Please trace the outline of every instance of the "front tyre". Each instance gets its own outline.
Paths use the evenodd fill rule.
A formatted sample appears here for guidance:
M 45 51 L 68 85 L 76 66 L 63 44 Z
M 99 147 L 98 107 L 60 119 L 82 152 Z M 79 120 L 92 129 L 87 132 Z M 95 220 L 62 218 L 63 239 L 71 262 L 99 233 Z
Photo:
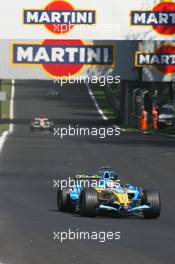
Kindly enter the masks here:
M 157 218 L 160 216 L 161 208 L 161 203 L 160 196 L 158 192 L 154 190 L 144 190 L 143 193 L 143 199 L 142 203 L 150 206 L 151 208 L 152 209 L 143 210 L 143 214 L 144 218 L 148 219 Z
M 96 215 L 96 209 L 98 201 L 98 195 L 97 191 L 93 188 L 86 188 L 82 190 L 80 197 L 80 214 L 83 216 L 91 217 L 95 217 Z

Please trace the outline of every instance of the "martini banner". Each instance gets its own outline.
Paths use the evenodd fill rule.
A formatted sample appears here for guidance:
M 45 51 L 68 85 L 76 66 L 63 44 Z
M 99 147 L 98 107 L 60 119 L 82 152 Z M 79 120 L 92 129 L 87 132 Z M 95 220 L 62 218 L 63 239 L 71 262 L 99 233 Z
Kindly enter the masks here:
M 0 40 L 0 79 L 27 79 L 52 80 L 56 78 L 71 78 L 83 76 L 85 77 L 92 78 L 92 76 L 100 76 L 105 78 L 109 76 L 116 78 L 118 75 L 122 79 L 134 80 L 138 78 L 138 71 L 136 67 L 134 70 L 134 60 L 135 52 L 139 49 L 137 41 L 110 41 L 102 40 L 98 41 L 72 40 L 18 40 Z
M 9 2 L 5 0 L 0 0 L 0 25 L 1 39 L 34 39 L 38 38 L 43 39 L 90 39 L 131 40 L 160 40 L 169 41 L 175 40 L 175 0 L 168 0 L 164 1 L 156 0 L 107 0 L 109 1 L 101 0 L 50 0 L 32 0 L 28 1 L 24 0 L 13 0 Z
M 139 50 L 135 52 L 135 67 L 142 68 L 142 80 L 145 81 L 157 81 L 174 82 L 175 80 L 175 42 L 164 42 L 160 41 L 153 42 L 155 41 L 143 41 L 139 46 Z

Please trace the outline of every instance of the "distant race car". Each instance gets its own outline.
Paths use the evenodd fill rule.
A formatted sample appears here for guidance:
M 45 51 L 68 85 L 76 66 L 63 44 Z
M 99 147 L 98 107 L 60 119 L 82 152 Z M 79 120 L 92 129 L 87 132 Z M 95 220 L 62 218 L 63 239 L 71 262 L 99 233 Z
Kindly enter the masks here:
M 102 167 L 98 175 L 94 175 L 90 176 L 86 175 L 79 175 L 75 176 L 75 183 L 73 187 L 59 188 L 57 194 L 57 202 L 58 210 L 61 211 L 76 212 L 83 216 L 92 217 L 96 216 L 100 211 L 111 211 L 115 213 L 120 217 L 125 216 L 138 215 L 136 214 L 142 213 L 143 217 L 149 219 L 153 218 L 157 218 L 160 216 L 161 208 L 161 203 L 159 194 L 156 190 L 148 189 L 143 190 L 142 188 L 128 184 L 121 186 L 119 183 L 119 178 L 117 173 L 113 169 L 109 168 L 104 168 Z M 97 187 L 82 187 L 82 181 L 80 185 L 80 180 L 87 181 L 93 181 L 96 179 L 97 183 Z
M 48 91 L 46 95 L 46 99 L 57 99 L 61 98 L 61 90 L 57 89 L 53 89 L 49 91 Z
M 175 110 L 174 106 L 170 104 L 165 104 L 167 105 L 164 105 L 160 107 L 160 111 L 158 119 L 158 123 L 160 128 L 169 127 L 171 127 L 175 125 Z
M 35 120 L 31 121 L 30 126 L 30 131 L 33 132 L 36 130 L 40 130 L 40 131 L 44 130 L 49 131 L 53 131 L 53 127 L 54 125 L 53 121 L 50 120 L 46 117 L 42 115 L 39 117 L 37 117 L 33 119 Z

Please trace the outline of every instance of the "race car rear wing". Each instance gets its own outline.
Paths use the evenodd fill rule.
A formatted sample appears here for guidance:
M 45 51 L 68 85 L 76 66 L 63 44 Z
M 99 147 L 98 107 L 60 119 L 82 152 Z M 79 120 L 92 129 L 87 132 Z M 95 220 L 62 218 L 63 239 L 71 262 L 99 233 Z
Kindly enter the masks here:
M 98 175 L 77 175 L 76 174 L 75 179 L 80 179 L 87 180 L 90 179 L 88 180 L 93 179 L 98 179 L 102 178 Z

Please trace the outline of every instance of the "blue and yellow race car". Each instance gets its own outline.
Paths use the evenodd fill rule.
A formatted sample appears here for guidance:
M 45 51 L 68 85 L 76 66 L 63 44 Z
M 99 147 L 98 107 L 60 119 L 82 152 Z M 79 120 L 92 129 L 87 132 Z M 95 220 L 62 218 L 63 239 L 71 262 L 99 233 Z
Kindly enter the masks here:
M 121 186 L 118 174 L 116 171 L 109 167 L 102 167 L 97 175 L 75 175 L 75 184 L 71 188 L 68 186 L 63 188 L 59 188 L 57 194 L 57 202 L 58 210 L 61 211 L 78 212 L 81 216 L 93 217 L 97 215 L 100 211 L 111 211 L 115 213 L 120 217 L 125 216 L 136 215 L 142 213 L 143 217 L 149 219 L 153 218 L 157 218 L 160 216 L 161 208 L 161 203 L 159 194 L 157 191 L 150 189 L 143 189 L 139 187 L 128 184 Z

